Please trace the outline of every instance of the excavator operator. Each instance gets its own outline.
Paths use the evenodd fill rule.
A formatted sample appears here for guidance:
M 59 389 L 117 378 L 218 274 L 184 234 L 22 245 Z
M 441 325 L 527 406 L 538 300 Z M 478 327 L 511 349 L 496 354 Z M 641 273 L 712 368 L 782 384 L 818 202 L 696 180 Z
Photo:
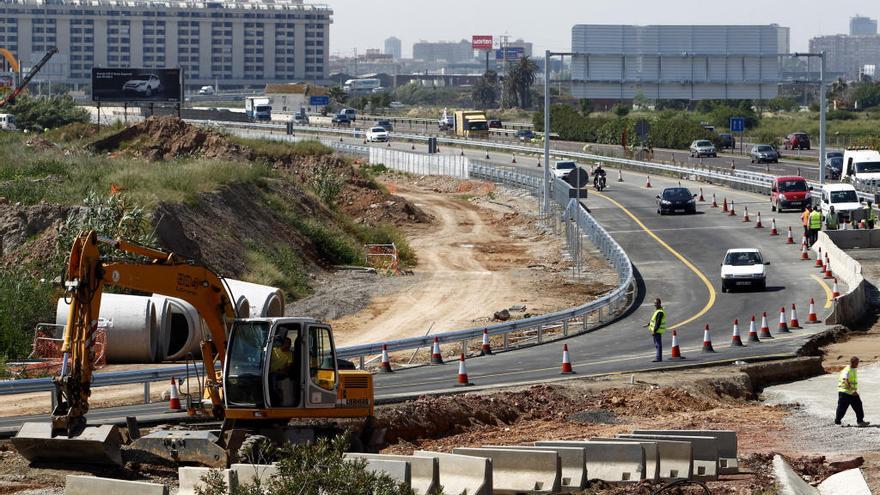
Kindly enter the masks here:
M 269 375 L 272 405 L 286 407 L 293 407 L 297 405 L 298 401 L 296 376 L 297 372 L 298 361 L 295 357 L 295 353 L 291 350 L 292 342 L 290 338 L 278 336 L 271 354 Z

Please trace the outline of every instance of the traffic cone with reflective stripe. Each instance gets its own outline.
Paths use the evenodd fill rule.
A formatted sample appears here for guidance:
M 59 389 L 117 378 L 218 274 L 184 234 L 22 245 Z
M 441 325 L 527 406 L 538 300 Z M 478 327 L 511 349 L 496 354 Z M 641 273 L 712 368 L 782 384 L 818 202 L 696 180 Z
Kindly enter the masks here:
M 517 163 L 516 158 L 516 156 L 514 152 L 512 155 L 512 161 L 511 163 L 515 164 Z
M 756 327 L 756 319 L 754 314 L 751 319 L 750 324 L 748 338 L 748 342 L 760 342 Z
M 738 324 L 738 320 L 734 320 L 731 347 L 742 347 L 743 345 L 740 334 Z
M 172 376 L 171 381 L 171 386 L 169 394 L 169 410 L 174 411 L 182 411 L 181 402 L 179 396 L 178 388 L 176 378 Z
M 716 352 L 713 347 L 710 334 L 710 329 L 707 323 L 704 330 L 704 340 L 703 345 L 702 352 L 707 353 L 714 353 Z
M 767 316 L 766 312 L 762 312 L 762 319 L 759 337 L 763 339 L 773 338 L 768 325 Z
M 699 196 L 698 201 L 702 202 L 706 202 L 705 201 L 702 188 L 700 188 L 700 192 Z
M 777 331 L 780 333 L 790 333 L 786 320 L 785 308 L 781 306 L 780 311 L 779 322 Z
M 482 337 L 481 350 L 481 355 L 484 356 L 488 355 L 492 355 L 492 352 L 489 340 L 488 330 L 484 329 Z
M 730 205 L 730 209 L 728 215 L 731 216 L 736 216 L 734 200 L 731 200 Z
M 755 227 L 756 228 L 763 228 L 760 211 L 757 214 L 757 221 Z
M 829 258 L 828 257 L 826 253 L 825 264 L 824 279 L 832 279 L 834 278 L 831 267 Z
M 804 243 L 802 245 L 801 260 L 809 260 L 809 255 L 807 245 L 808 244 Z
M 468 386 L 472 385 L 468 378 L 465 361 L 465 355 L 462 353 L 460 356 L 457 383 L 458 386 Z
M 567 344 L 564 344 L 563 349 L 562 361 L 561 370 L 561 374 L 570 374 L 574 373 L 571 362 L 568 348 Z
M 749 222 L 751 221 L 749 215 L 747 206 L 744 207 L 744 212 L 743 221 L 744 223 Z
M 793 236 L 792 231 L 792 229 L 789 225 L 788 230 L 787 239 L 786 243 L 789 244 L 794 244 Z
M 383 344 L 382 348 L 381 359 L 381 363 L 380 372 L 387 373 L 393 372 L 390 362 L 387 350 L 387 345 Z
M 796 306 L 794 303 L 791 307 L 789 329 L 800 329 Z
M 431 363 L 433 365 L 440 365 L 444 364 L 440 350 L 439 339 L 438 337 L 435 337 L 432 348 Z
M 618 169 L 618 177 L 617 181 L 620 182 L 624 182 L 623 176 L 622 173 L 622 169 Z
M 724 213 L 728 213 L 729 211 L 728 203 L 726 198 L 727 197 L 723 198 L 723 207 L 722 212 Z
M 718 208 L 717 199 L 716 200 L 716 195 L 714 192 L 712 195 L 713 199 L 711 207 L 714 208 Z
M 824 268 L 824 265 L 822 259 L 822 254 L 821 247 L 818 248 L 818 253 L 816 258 L 815 267 Z
M 650 176 L 647 176 L 646 179 L 646 183 L 645 187 L 648 188 L 652 188 L 651 182 L 650 180 Z
M 773 236 L 778 236 L 779 234 L 777 228 L 776 221 L 775 223 L 775 218 L 771 218 L 771 226 L 770 235 Z
M 685 358 L 681 354 L 679 345 L 677 337 L 677 333 L 676 330 L 673 330 L 672 335 L 672 343 L 670 360 L 681 360 Z
M 809 309 L 807 323 L 810 324 L 815 324 L 819 322 L 814 306 L 814 298 L 810 298 Z
M 834 278 L 834 281 L 832 291 L 832 298 L 836 299 L 836 298 L 840 297 L 840 294 L 836 278 Z

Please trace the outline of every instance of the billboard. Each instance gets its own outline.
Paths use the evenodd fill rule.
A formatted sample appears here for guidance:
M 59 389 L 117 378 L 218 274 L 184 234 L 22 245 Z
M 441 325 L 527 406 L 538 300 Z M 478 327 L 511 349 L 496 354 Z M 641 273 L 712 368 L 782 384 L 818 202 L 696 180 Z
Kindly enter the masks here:
M 182 77 L 179 69 L 118 68 L 93 68 L 91 80 L 93 101 L 130 102 L 180 102 L 182 98 Z
M 495 58 L 499 61 L 508 60 L 514 60 L 525 57 L 525 47 L 505 47 L 504 49 L 500 49 L 496 50 Z
M 492 50 L 493 46 L 493 35 L 472 35 L 472 48 L 475 50 L 481 50 L 488 51 Z

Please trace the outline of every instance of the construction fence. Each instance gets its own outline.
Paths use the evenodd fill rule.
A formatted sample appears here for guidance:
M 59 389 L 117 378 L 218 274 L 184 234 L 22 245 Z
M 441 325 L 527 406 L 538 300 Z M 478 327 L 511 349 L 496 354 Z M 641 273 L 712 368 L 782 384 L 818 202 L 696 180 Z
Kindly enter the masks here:
M 468 157 L 457 155 L 446 155 L 434 154 L 426 155 L 399 151 L 391 149 L 371 147 L 369 151 L 369 164 L 382 164 L 387 168 L 396 171 L 418 175 L 439 175 L 468 180 L 470 163 Z

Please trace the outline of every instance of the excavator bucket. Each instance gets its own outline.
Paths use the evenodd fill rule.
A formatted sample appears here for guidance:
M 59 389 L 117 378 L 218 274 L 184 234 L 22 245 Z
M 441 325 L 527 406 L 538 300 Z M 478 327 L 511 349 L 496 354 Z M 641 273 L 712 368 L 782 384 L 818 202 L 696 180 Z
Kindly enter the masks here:
M 85 427 L 80 434 L 70 437 L 63 435 L 52 435 L 52 423 L 28 422 L 22 425 L 16 436 L 11 439 L 14 446 L 19 453 L 31 462 L 41 462 L 52 463 L 63 461 L 74 463 L 109 465 L 122 465 L 121 448 L 123 441 L 122 436 L 117 427 L 113 425 L 91 426 Z
M 154 457 L 179 464 L 198 465 L 219 468 L 226 468 L 228 461 L 228 454 L 220 444 L 218 434 L 212 431 L 164 430 L 151 433 L 140 438 L 132 443 L 130 449 L 144 452 Z

